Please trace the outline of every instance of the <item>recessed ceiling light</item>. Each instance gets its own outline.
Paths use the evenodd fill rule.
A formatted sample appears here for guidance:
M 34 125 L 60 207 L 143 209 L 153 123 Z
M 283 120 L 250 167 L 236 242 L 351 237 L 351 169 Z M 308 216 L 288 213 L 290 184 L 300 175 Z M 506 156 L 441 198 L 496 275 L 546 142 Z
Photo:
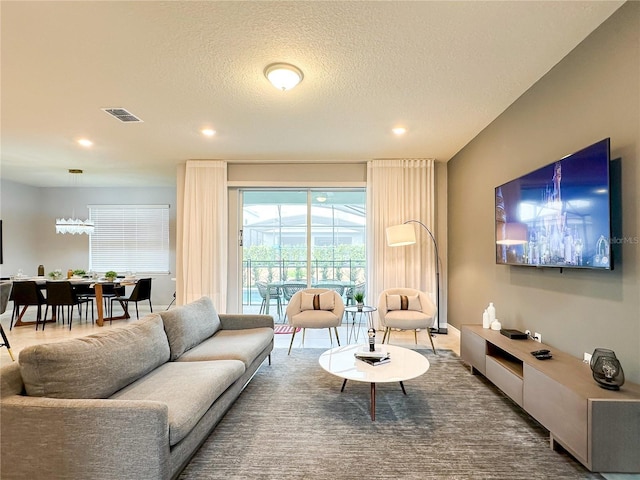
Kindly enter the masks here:
M 206 136 L 211 137 L 215 135 L 216 131 L 212 129 L 208 128 L 205 128 L 201 130 L 201 133 Z
M 88 139 L 83 138 L 78 140 L 77 139 L 77 143 L 82 146 L 86 147 L 90 147 L 93 146 L 93 142 Z
M 404 127 L 396 127 L 392 129 L 392 132 L 396 135 L 402 135 L 406 133 L 406 128 Z

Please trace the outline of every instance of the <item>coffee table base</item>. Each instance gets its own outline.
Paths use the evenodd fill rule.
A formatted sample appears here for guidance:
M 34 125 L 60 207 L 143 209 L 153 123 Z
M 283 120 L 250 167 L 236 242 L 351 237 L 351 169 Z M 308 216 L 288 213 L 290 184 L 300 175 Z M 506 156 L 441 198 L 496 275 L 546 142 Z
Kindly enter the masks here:
M 370 385 L 370 410 L 371 420 L 375 422 L 376 400 L 376 383 L 372 382 Z M 402 381 L 399 381 L 403 394 L 407 396 L 406 390 Z M 341 392 L 343 392 L 347 383 L 347 379 L 344 379 L 341 389 Z

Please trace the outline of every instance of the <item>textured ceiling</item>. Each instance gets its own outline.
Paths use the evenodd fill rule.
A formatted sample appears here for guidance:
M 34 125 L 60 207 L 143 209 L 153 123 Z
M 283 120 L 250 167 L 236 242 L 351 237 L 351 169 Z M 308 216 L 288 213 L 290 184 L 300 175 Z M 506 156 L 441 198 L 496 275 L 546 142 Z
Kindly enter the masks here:
M 377 158 L 431 158 L 447 161 L 576 46 L 623 3 L 618 1 L 404 2 L 220 2 L 212 1 L 154 2 L 1 2 L 1 177 L 34 186 L 69 186 L 68 168 L 84 168 L 82 186 L 174 185 L 176 165 L 189 159 L 215 159 L 261 161 L 359 161 Z M 273 88 L 263 76 L 263 67 L 274 62 L 289 62 L 301 68 L 306 78 L 296 89 L 284 93 Z M 145 122 L 124 125 L 100 110 L 107 107 L 125 107 Z M 75 144 L 79 137 L 91 138 L 95 145 L 88 150 Z M 409 130 L 403 137 L 395 137 L 389 129 L 400 124 Z M 204 138 L 198 131 L 208 125 L 218 132 L 213 138 Z

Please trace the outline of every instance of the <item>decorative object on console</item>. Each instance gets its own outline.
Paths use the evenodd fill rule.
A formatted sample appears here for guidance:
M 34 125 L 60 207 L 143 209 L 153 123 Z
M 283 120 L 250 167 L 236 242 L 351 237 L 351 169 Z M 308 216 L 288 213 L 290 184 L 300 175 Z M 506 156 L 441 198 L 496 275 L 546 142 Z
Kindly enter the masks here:
M 493 302 L 490 302 L 487 308 L 487 312 L 489 317 L 489 324 L 492 324 L 496 319 L 496 310 L 494 305 Z
M 435 255 L 436 296 L 435 294 L 436 308 L 436 333 L 447 334 L 447 329 L 440 326 L 440 299 L 439 258 L 437 242 L 431 230 L 422 222 L 415 220 L 409 220 L 400 225 L 391 226 L 386 228 L 387 244 L 392 247 L 411 245 L 416 243 L 415 228 L 409 223 L 416 223 L 426 230 L 433 242 Z
M 593 377 L 600 387 L 611 390 L 619 390 L 625 381 L 624 373 L 621 365 L 615 354 L 612 350 L 601 348 L 596 348 L 593 353 L 590 363 Z
M 483 313 L 483 323 L 482 321 L 483 328 L 488 329 L 490 328 L 491 324 L 488 313 L 487 309 L 485 309 Z

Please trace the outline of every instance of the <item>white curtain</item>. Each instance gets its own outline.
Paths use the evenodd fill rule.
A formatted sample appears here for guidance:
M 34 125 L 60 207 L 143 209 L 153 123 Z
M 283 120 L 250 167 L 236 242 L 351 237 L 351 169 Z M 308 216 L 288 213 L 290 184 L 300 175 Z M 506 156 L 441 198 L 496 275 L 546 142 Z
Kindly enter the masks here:
M 367 294 L 371 305 L 377 306 L 378 298 L 383 289 L 398 287 L 414 288 L 428 293 L 435 302 L 436 298 L 435 261 L 435 251 L 430 235 L 420 226 L 415 223 L 417 244 L 401 247 L 389 247 L 386 243 L 386 228 L 413 220 L 421 221 L 436 236 L 434 229 L 435 209 L 434 161 L 430 159 L 369 160 L 367 175 L 367 222 L 369 233 L 367 240 L 367 251 L 368 277 Z
M 222 313 L 226 312 L 227 286 L 227 265 L 228 247 L 227 234 L 228 226 L 227 164 L 223 161 L 188 161 L 185 166 L 178 167 L 178 175 L 177 244 L 176 302 L 179 306 L 205 296 L 211 297 L 218 312 Z

